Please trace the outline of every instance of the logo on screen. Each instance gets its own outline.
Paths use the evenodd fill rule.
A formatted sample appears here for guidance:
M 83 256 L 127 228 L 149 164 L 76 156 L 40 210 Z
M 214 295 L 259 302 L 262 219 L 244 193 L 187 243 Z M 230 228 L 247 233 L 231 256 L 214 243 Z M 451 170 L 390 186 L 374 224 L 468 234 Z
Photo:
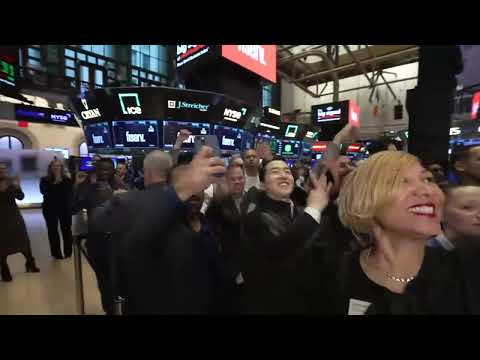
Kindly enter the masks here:
M 118 96 L 122 110 L 123 114 L 128 115 L 137 115 L 142 114 L 142 111 L 138 94 L 136 93 L 127 93 L 125 94 L 118 94 Z
M 341 114 L 342 110 L 340 108 L 335 110 L 334 110 L 332 106 L 328 106 L 325 110 L 322 109 L 318 109 L 317 114 L 317 118 L 318 122 L 327 121 L 331 121 L 340 120 L 341 118 Z
M 285 146 L 285 152 L 288 152 L 286 153 L 292 152 L 292 145 L 288 144 L 286 145 Z
M 132 134 L 127 131 L 126 134 L 126 141 L 132 143 L 145 143 L 146 141 L 144 137 L 144 134 Z
M 97 136 L 93 134 L 92 133 L 92 138 L 93 144 L 104 144 L 103 137 L 101 136 Z
M 235 140 L 233 139 L 228 138 L 224 136 L 222 138 L 222 145 L 227 146 L 235 146 Z
M 210 105 L 207 105 L 199 103 L 191 103 L 183 101 L 168 100 L 168 108 L 180 110 L 183 109 L 193 109 L 198 110 L 202 112 L 208 111 L 208 109 Z
M 241 112 L 237 111 L 227 108 L 225 108 L 224 115 L 224 119 L 227 120 L 236 122 L 237 121 L 241 118 L 242 114 Z
M 450 136 L 456 136 L 461 134 L 461 129 L 458 127 L 453 127 L 451 128 L 450 129 Z
M 285 137 L 289 137 L 292 138 L 296 137 L 297 132 L 298 128 L 298 126 L 294 125 L 288 125 L 287 128 L 285 135 Z

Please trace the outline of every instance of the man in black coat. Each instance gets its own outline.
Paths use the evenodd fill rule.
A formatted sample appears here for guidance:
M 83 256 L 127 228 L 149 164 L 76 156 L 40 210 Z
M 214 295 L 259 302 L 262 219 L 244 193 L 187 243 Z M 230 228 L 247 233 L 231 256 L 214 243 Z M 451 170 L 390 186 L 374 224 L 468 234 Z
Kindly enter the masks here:
M 148 171 L 145 171 L 147 190 L 118 196 L 116 202 L 109 207 L 110 219 L 107 223 L 120 224 L 119 228 L 112 227 L 111 243 L 118 257 L 114 281 L 119 285 L 116 292 L 125 298 L 125 314 L 136 314 L 210 313 L 215 303 L 218 268 L 216 253 L 218 249 L 207 225 L 199 215 L 199 207 L 203 190 L 218 179 L 215 175 L 221 174 L 225 171 L 222 160 L 212 157 L 212 149 L 204 148 L 189 164 L 178 167 L 172 174 L 172 181 L 166 188 L 161 184 L 150 184 Z
M 219 239 L 221 247 L 221 254 L 225 268 L 225 287 L 223 290 L 223 304 L 225 307 L 221 311 L 231 314 L 237 314 L 241 312 L 241 297 L 243 285 L 240 262 L 240 253 L 243 229 L 242 224 L 242 215 L 245 211 L 244 206 L 246 198 L 251 198 L 258 190 L 254 187 L 251 188 L 248 194 L 245 191 L 245 171 L 242 165 L 231 163 L 227 169 L 225 178 L 226 182 L 225 194 L 218 185 L 213 198 L 205 214 L 214 231 L 215 235 Z
M 74 196 L 73 207 L 73 214 L 79 213 L 82 209 L 86 209 L 88 214 L 88 233 L 86 246 L 89 257 L 90 263 L 96 275 L 100 292 L 102 296 L 102 305 L 105 312 L 109 314 L 113 312 L 111 297 L 108 290 L 108 286 L 106 277 L 108 270 L 108 256 L 107 231 L 101 227 L 95 227 L 92 221 L 93 217 L 93 213 L 98 206 L 112 198 L 113 194 L 119 191 L 125 191 L 124 185 L 115 175 L 113 163 L 111 159 L 104 158 L 96 161 L 95 166 L 96 166 L 95 175 L 89 179 L 83 178 L 83 183 L 81 177 L 77 178 L 76 190 Z
M 259 175 L 265 191 L 259 195 L 258 200 L 247 205 L 247 214 L 245 218 L 245 238 L 242 253 L 242 271 L 245 282 L 245 312 L 250 313 L 293 313 L 300 312 L 299 303 L 295 293 L 295 271 L 297 258 L 312 235 L 318 228 L 321 217 L 321 213 L 328 203 L 328 194 L 332 185 L 328 184 L 324 175 L 319 179 L 312 177 L 312 189 L 309 194 L 306 208 L 300 215 L 290 198 L 294 185 L 293 177 L 287 163 L 279 157 L 263 163 Z

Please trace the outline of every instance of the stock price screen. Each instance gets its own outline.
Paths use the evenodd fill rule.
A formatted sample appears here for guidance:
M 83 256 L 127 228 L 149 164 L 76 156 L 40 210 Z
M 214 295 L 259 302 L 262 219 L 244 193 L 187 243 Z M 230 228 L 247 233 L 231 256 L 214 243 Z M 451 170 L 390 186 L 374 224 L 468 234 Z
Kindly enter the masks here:
M 301 150 L 301 142 L 296 140 L 281 140 L 283 141 L 279 141 L 280 155 L 286 157 L 294 157 L 298 156 Z
M 157 121 L 141 120 L 137 120 L 133 121 L 116 121 L 112 122 L 112 127 L 114 139 L 115 147 L 120 148 L 146 148 L 159 147 L 159 129 Z
M 179 121 L 164 121 L 164 148 L 169 149 L 173 148 L 180 130 L 184 129 L 189 130 L 192 134 L 189 139 L 185 140 L 182 146 L 183 149 L 194 149 L 194 136 L 199 135 L 210 135 L 210 124 L 206 123 L 202 123 Z
M 242 129 L 235 128 L 219 125 L 214 125 L 214 135 L 216 135 L 218 139 L 220 148 L 222 150 L 229 151 L 242 152 L 242 147 L 244 130 Z
M 84 131 L 87 144 L 88 148 L 111 148 L 112 144 L 110 135 L 109 126 L 107 122 L 103 122 L 101 123 L 89 124 L 84 127 Z

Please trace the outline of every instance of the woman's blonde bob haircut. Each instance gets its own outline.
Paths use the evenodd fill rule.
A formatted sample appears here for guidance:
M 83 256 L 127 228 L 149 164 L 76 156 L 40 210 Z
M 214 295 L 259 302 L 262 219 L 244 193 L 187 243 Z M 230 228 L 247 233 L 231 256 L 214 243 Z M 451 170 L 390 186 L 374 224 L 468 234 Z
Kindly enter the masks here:
M 385 210 L 392 202 L 402 183 L 402 179 L 399 175 L 403 170 L 407 169 L 416 164 L 420 164 L 418 158 L 408 153 L 401 151 L 383 151 L 373 155 L 367 160 L 363 162 L 345 178 L 338 199 L 339 216 L 343 225 L 351 229 L 354 234 L 365 234 L 372 235 L 374 222 L 375 218 Z

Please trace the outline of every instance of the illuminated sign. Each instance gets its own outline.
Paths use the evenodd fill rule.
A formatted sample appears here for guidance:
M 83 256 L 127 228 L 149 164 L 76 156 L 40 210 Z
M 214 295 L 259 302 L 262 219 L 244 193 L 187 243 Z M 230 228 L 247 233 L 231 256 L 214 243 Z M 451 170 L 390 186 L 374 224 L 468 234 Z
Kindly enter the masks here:
M 319 124 L 323 124 L 331 122 L 342 123 L 346 123 L 350 120 L 352 122 L 359 122 L 359 116 L 358 112 L 352 111 L 358 109 L 354 104 L 352 110 L 352 104 L 348 101 L 342 101 L 340 102 L 330 103 L 326 104 L 314 105 L 311 110 L 313 123 Z M 355 120 L 349 116 L 350 111 L 353 114 L 358 114 L 353 116 L 358 118 Z
M 450 136 L 456 136 L 461 134 L 461 129 L 458 127 L 453 127 L 451 128 L 450 129 Z
M 334 121 L 339 120 L 341 119 L 342 111 L 341 109 L 335 109 L 331 106 L 330 106 L 325 109 L 319 109 L 317 113 L 317 122 Z
M 200 104 L 202 103 L 191 103 L 183 101 L 169 100 L 168 100 L 167 104 L 168 108 L 173 109 L 179 110 L 184 109 L 191 109 L 198 110 L 202 112 L 207 112 L 210 106 L 211 105 Z
M 359 127 L 360 125 L 360 108 L 356 102 L 350 99 L 349 104 L 349 122 L 352 126 Z
M 280 127 L 269 124 L 264 123 L 260 123 L 261 126 L 272 129 L 276 130 L 280 130 Z
M 205 54 L 210 50 L 209 46 L 205 45 L 177 45 L 176 58 L 176 67 L 179 68 L 189 62 L 196 59 L 201 56 Z
M 73 115 L 73 113 L 65 111 L 47 108 L 46 108 L 16 104 L 15 107 L 15 116 L 17 120 L 34 122 L 48 124 L 62 125 L 75 127 L 79 127 L 79 126 Z
M 297 135 L 299 127 L 298 125 L 293 125 L 289 124 L 285 132 L 285 137 L 290 138 L 295 138 Z
M 480 92 L 478 92 L 474 94 L 472 101 L 471 120 L 473 120 L 477 119 L 480 106 Z
M 241 118 L 242 114 L 242 112 L 237 111 L 227 108 L 226 107 L 223 116 L 224 114 L 224 119 L 230 121 L 236 122 Z
M 274 83 L 276 82 L 276 76 L 277 66 L 276 62 L 277 58 L 276 53 L 276 45 L 222 45 L 221 53 L 223 57 L 253 72 Z
M 271 114 L 273 114 L 279 116 L 281 115 L 281 112 L 277 110 L 272 108 L 268 108 L 268 112 Z
M 327 144 L 323 144 L 319 143 L 321 144 L 316 144 L 312 145 L 311 149 L 312 149 L 313 152 L 321 152 L 326 150 L 327 148 Z
M 80 113 L 82 118 L 85 120 L 93 119 L 94 118 L 98 118 L 102 116 L 99 109 L 98 108 L 90 109 L 86 100 L 87 99 L 81 99 L 82 104 L 85 110 Z
M 140 103 L 139 96 L 137 93 L 125 93 L 123 94 L 118 94 L 118 96 L 122 110 L 123 114 L 126 115 L 141 115 L 142 111 Z M 135 101 L 132 103 L 133 99 Z
M 467 133 L 467 138 L 468 136 L 468 134 L 476 131 L 478 133 L 480 133 L 480 126 L 479 126 L 474 129 L 473 129 L 469 126 L 468 126 L 463 129 L 459 127 L 451 127 L 450 130 L 450 136 L 458 136 L 463 134 L 464 132 Z
M 0 59 L 0 82 L 6 83 L 7 84 L 11 86 L 15 86 L 15 70 L 14 66 L 5 60 L 4 59 Z
M 317 132 L 307 131 L 307 132 L 305 136 L 306 138 L 313 139 L 317 136 Z
M 347 151 L 352 152 L 357 152 L 361 150 L 362 146 L 361 145 L 357 145 L 356 144 L 348 146 Z

